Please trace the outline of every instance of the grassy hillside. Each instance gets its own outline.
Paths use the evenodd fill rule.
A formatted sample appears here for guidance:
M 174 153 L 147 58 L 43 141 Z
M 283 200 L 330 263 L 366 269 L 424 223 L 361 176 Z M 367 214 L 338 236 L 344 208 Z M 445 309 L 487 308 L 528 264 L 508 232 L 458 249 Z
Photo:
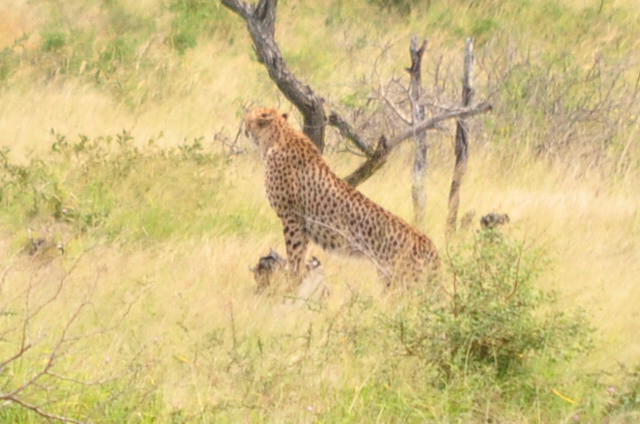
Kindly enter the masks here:
M 632 423 L 640 411 L 640 265 L 640 151 L 638 147 L 640 15 L 634 1 L 434 1 L 390 0 L 305 2 L 280 0 L 276 36 L 292 69 L 372 138 L 390 130 L 378 117 L 386 112 L 374 94 L 392 77 L 405 81 L 410 36 L 416 33 L 430 40 L 424 63 L 424 84 L 434 102 L 447 105 L 458 102 L 464 37 L 476 37 L 476 98 L 494 104 L 492 114 L 472 119 L 470 167 L 462 190 L 462 212 L 475 211 L 474 226 L 447 243 L 444 236 L 447 199 L 453 163 L 451 125 L 430 134 L 427 225 L 422 229 L 434 239 L 448 265 L 438 287 L 404 293 L 385 293 L 368 263 L 312 250 L 322 261 L 332 294 L 325 304 L 293 309 L 280 299 L 255 295 L 250 266 L 271 247 L 283 250 L 279 222 L 265 199 L 259 157 L 238 129 L 246 106 L 266 105 L 292 111 L 255 59 L 243 23 L 214 0 L 104 0 L 100 2 L 11 0 L 0 8 L 0 390 L 2 422 L 37 423 L 45 412 L 89 422 L 491 422 L 508 423 L 589 422 Z M 412 216 L 410 194 L 411 144 L 395 151 L 386 167 L 359 188 L 368 196 L 409 221 Z M 330 129 L 326 159 L 340 176 L 351 172 L 361 159 L 345 152 L 344 141 Z M 500 242 L 488 240 L 476 232 L 477 217 L 491 211 L 507 212 L 512 219 Z

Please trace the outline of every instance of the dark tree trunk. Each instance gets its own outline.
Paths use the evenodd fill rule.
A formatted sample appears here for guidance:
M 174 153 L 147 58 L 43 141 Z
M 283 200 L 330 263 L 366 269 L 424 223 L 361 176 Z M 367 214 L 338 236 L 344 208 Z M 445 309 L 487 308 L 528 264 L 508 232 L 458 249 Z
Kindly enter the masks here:
M 254 6 L 239 0 L 221 0 L 222 4 L 240 16 L 246 22 L 249 33 L 253 41 L 256 54 L 260 63 L 264 64 L 271 79 L 285 96 L 300 112 L 303 117 L 303 131 L 318 147 L 320 151 L 324 151 L 325 128 L 327 121 L 323 106 L 324 100 L 319 96 L 315 94 L 311 87 L 302 83 L 289 69 L 284 60 L 274 37 L 277 0 L 261 0 Z
M 414 211 L 414 221 L 416 225 L 420 227 L 424 223 L 427 200 L 427 196 L 425 188 L 425 179 L 427 164 L 427 141 L 426 130 L 422 130 L 415 133 L 416 148 L 413 167 L 413 175 L 412 196 Z M 411 67 L 406 70 L 410 73 L 410 96 L 412 108 L 412 124 L 415 125 L 425 119 L 425 110 L 424 106 L 420 101 L 422 94 L 421 71 L 422 58 L 428 41 L 423 40 L 422 45 L 418 48 L 418 39 L 415 35 L 411 41 L 410 47 Z
M 449 197 L 449 209 L 447 221 L 447 234 L 455 232 L 457 227 L 457 218 L 460 200 L 460 190 L 467 167 L 468 155 L 468 130 L 466 121 L 462 118 L 458 118 L 456 126 L 455 145 L 455 162 L 452 180 Z M 467 38 L 465 46 L 465 54 L 463 80 L 462 101 L 463 108 L 471 104 L 474 94 L 472 83 L 473 64 L 474 60 L 473 49 L 473 38 Z

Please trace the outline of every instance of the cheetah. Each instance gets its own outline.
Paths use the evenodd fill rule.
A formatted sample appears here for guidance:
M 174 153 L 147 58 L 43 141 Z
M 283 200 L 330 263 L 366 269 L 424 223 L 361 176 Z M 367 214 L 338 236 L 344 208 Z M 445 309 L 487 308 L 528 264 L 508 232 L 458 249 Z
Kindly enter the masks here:
M 432 271 L 438 268 L 440 263 L 437 250 L 431 240 L 402 219 L 387 211 L 334 174 L 325 162 L 319 150 L 307 136 L 292 127 L 287 120 L 287 115 L 270 108 L 256 108 L 248 113 L 244 123 L 246 135 L 256 144 L 265 165 L 266 176 L 265 181 L 268 200 L 282 223 L 289 269 L 299 282 L 304 271 L 304 261 L 309 241 L 313 241 L 325 249 L 353 255 L 365 256 L 373 262 L 386 285 L 407 284 L 419 281 Z

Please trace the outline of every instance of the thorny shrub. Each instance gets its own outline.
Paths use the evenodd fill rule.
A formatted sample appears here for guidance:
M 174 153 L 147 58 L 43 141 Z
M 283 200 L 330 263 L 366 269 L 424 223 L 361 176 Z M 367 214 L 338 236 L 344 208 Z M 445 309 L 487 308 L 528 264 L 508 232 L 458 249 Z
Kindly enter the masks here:
M 527 372 L 531 360 L 557 362 L 567 360 L 590 345 L 590 328 L 582 313 L 567 311 L 559 305 L 556 293 L 543 291 L 535 285 L 536 279 L 548 264 L 541 249 L 531 247 L 522 242 L 512 241 L 492 229 L 477 234 L 471 243 L 449 253 L 448 261 L 453 281 L 444 285 L 439 294 L 422 294 L 417 307 L 405 309 L 387 322 L 406 354 L 419 357 L 436 368 L 441 378 L 446 381 L 461 374 L 480 372 L 500 379 Z

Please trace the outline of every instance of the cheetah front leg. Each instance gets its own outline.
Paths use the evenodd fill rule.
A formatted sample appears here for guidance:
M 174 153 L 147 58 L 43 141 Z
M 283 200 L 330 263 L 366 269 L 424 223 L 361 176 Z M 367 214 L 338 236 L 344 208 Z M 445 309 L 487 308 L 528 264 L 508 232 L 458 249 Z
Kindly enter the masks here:
M 281 217 L 288 261 L 290 269 L 289 270 L 293 277 L 293 284 L 296 286 L 301 283 L 305 269 L 304 262 L 309 242 L 308 236 L 304 233 L 304 223 L 298 216 L 290 215 Z

